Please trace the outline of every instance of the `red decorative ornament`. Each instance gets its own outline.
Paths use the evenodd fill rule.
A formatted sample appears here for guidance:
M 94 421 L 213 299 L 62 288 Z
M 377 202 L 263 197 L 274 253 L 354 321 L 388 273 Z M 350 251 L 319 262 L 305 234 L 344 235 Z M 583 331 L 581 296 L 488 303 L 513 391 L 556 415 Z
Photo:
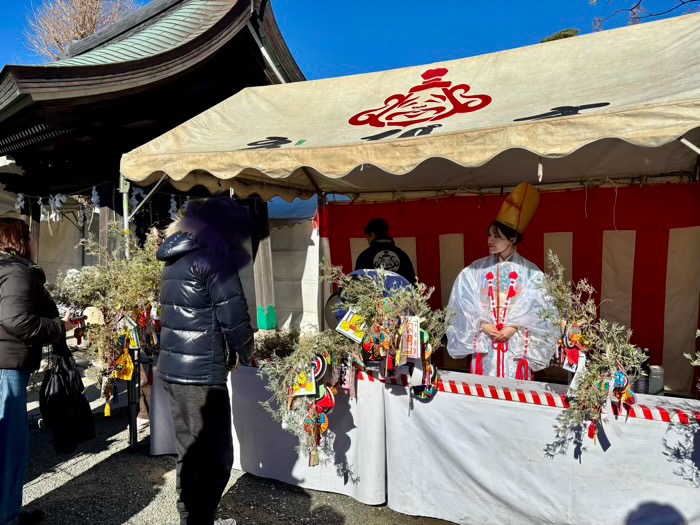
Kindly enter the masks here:
M 483 94 L 475 95 L 469 94 L 470 86 L 466 84 L 459 84 L 452 87 L 452 82 L 442 79 L 448 72 L 448 68 L 439 68 L 426 71 L 422 74 L 423 82 L 411 88 L 407 94 L 396 94 L 387 98 L 382 107 L 361 112 L 351 118 L 348 123 L 355 126 L 369 125 L 375 127 L 395 126 L 404 127 L 427 122 L 442 120 L 456 114 L 468 113 L 482 109 L 491 103 L 492 97 Z
M 314 377 L 317 381 L 321 381 L 325 375 L 327 370 L 327 363 L 324 357 L 320 355 L 316 355 L 312 363 L 313 368 L 314 372 Z
M 565 349 L 566 363 L 569 366 L 577 366 L 579 361 L 579 351 L 577 347 L 572 348 L 574 349 Z
M 516 371 L 516 375 L 515 380 L 529 380 L 530 376 L 529 365 L 527 360 L 523 357 L 520 361 L 517 367 Z
M 480 353 L 476 353 L 473 359 L 472 364 L 472 374 L 483 376 L 484 375 L 483 364 L 483 355 Z
M 517 294 L 514 285 L 513 287 L 514 282 L 518 279 L 518 274 L 515 272 L 511 272 L 509 276 L 511 282 L 511 286 L 509 288 L 508 294 L 508 298 L 510 299 L 514 298 Z
M 323 412 L 329 414 L 331 413 L 336 404 L 335 401 L 335 396 L 332 388 L 327 386 L 325 394 L 321 400 L 317 400 L 316 405 L 317 410 L 319 413 Z
M 588 432 L 588 437 L 591 439 L 595 439 L 598 430 L 595 422 L 591 421 L 589 425 Z

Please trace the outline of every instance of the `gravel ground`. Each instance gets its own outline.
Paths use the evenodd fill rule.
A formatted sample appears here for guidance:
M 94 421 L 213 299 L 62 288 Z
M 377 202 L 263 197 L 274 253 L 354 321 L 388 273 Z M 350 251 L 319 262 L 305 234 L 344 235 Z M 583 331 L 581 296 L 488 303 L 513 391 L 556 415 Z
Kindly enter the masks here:
M 30 456 L 24 493 L 24 503 L 28 509 L 44 509 L 48 514 L 46 525 L 118 525 L 122 524 L 153 525 L 178 524 L 178 518 L 175 506 L 175 458 L 170 456 L 152 457 L 147 455 L 149 435 L 148 427 L 140 432 L 139 451 L 129 450 L 126 412 L 119 411 L 110 418 L 96 417 L 97 439 L 82 445 L 77 453 L 70 455 L 57 455 L 52 448 L 49 434 L 40 428 L 30 431 Z M 364 505 L 346 496 L 307 490 L 233 470 L 230 483 L 220 505 L 220 517 L 235 517 L 240 525 L 280 525 L 303 524 L 334 525 L 437 525 L 450 523 L 440 520 L 412 517 L 394 512 L 386 507 L 375 507 Z

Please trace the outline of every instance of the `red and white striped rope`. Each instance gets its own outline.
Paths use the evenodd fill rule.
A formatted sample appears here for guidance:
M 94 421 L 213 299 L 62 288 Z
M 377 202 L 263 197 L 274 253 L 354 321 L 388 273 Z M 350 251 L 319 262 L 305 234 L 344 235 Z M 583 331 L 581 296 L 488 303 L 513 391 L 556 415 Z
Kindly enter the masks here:
M 401 375 L 396 377 L 390 378 L 383 378 L 375 372 L 362 371 L 358 371 L 357 375 L 359 380 L 365 380 L 369 382 L 380 382 L 388 384 L 396 385 L 409 386 L 410 382 L 408 375 Z
M 539 392 L 532 390 L 515 389 L 475 383 L 459 382 L 452 380 L 445 381 L 438 380 L 438 390 L 442 392 L 528 404 L 536 405 L 554 408 L 568 408 L 569 404 L 565 395 L 549 392 Z M 627 412 L 622 416 L 643 420 L 687 424 L 700 422 L 700 412 L 688 411 L 675 408 L 668 409 L 658 406 L 651 406 L 636 404 L 630 406 Z M 402 375 L 392 378 L 381 378 L 375 372 L 362 371 L 358 373 L 358 379 L 373 382 L 379 382 L 407 387 L 411 384 L 408 375 Z M 613 413 L 617 415 L 617 407 L 613 405 Z

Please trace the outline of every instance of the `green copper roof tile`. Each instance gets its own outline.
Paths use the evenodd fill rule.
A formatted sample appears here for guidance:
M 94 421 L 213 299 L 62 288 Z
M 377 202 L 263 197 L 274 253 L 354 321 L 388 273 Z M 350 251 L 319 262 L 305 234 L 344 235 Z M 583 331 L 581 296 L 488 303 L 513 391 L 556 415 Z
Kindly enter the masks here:
M 212 27 L 236 4 L 236 0 L 188 0 L 174 7 L 171 12 L 150 24 L 136 29 L 130 33 L 80 55 L 46 65 L 56 67 L 86 66 L 112 64 L 142 59 L 165 52 L 180 46 L 194 39 Z

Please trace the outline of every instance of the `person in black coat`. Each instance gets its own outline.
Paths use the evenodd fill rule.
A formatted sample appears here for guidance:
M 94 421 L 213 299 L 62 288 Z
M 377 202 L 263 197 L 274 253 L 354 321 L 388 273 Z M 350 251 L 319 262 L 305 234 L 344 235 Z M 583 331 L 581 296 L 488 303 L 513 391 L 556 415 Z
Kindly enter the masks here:
M 247 263 L 248 256 L 239 243 L 237 226 L 242 222 L 242 211 L 232 199 L 217 197 L 202 201 L 190 201 L 182 218 L 168 228 L 167 237 L 156 254 L 165 263 L 161 292 L 161 349 L 156 369 L 168 392 L 176 435 L 178 508 L 181 524 L 209 525 L 214 523 L 216 510 L 229 478 L 233 462 L 230 401 L 226 384 L 230 370 L 239 362 L 245 365 L 250 363 L 253 346 L 253 333 L 238 270 Z M 216 523 L 234 523 L 234 520 L 220 520 Z
M 393 239 L 388 235 L 389 225 L 382 219 L 376 218 L 369 221 L 364 231 L 369 247 L 358 256 L 355 266 L 355 271 L 365 269 L 369 270 L 381 268 L 399 274 L 412 284 L 416 284 L 416 277 L 413 265 L 408 255 L 396 245 Z
M 28 448 L 27 388 L 31 373 L 39 368 L 43 346 L 60 341 L 73 326 L 70 320 L 70 310 L 62 320 L 55 305 L 44 285 L 46 280 L 43 270 L 30 261 L 35 251 L 27 224 L 20 219 L 1 218 L 0 223 L 0 524 L 15 523 L 27 525 L 41 521 L 45 514 L 41 511 L 22 511 L 22 493 Z

